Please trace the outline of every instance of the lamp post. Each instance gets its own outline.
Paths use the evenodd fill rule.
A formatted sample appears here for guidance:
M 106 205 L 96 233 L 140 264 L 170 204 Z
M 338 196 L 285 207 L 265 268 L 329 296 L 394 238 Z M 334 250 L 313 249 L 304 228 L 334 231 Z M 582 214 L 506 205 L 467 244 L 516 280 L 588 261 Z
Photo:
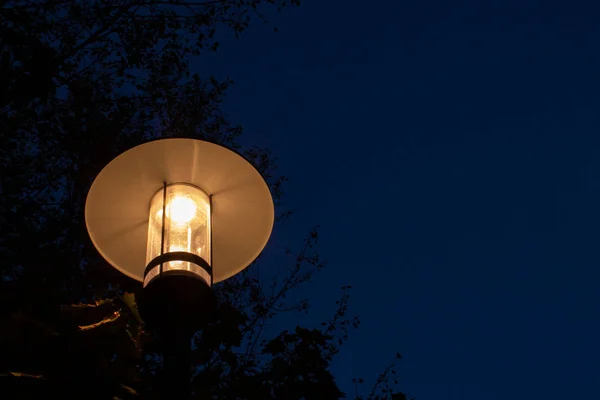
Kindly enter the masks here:
M 93 182 L 86 200 L 85 219 L 91 241 L 105 260 L 122 273 L 141 282 L 143 287 L 138 300 L 139 312 L 147 326 L 158 334 L 163 354 L 163 395 L 173 399 L 189 397 L 191 336 L 206 323 L 213 310 L 213 284 L 224 280 L 240 272 L 256 259 L 268 241 L 274 223 L 274 205 L 268 186 L 258 171 L 242 156 L 228 148 L 200 140 L 171 138 L 148 142 L 126 151 L 107 164 Z

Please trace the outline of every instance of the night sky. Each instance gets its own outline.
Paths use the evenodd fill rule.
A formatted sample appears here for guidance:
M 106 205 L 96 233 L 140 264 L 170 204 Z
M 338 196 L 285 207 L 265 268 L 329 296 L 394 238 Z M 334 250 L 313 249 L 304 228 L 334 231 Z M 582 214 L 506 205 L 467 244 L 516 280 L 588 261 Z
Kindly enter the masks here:
M 279 159 L 279 171 L 289 177 L 283 208 L 297 210 L 291 219 L 276 228 L 264 256 L 274 265 L 285 246 L 297 247 L 312 225 L 321 224 L 321 252 L 330 264 L 298 297 L 310 297 L 313 313 L 284 323 L 315 324 L 331 315 L 342 285 L 352 285 L 351 308 L 363 321 L 339 354 L 332 369 L 341 388 L 353 395 L 352 377 L 363 377 L 371 382 L 397 351 L 401 353 L 399 389 L 421 400 L 572 399 L 598 398 L 600 344 L 600 2 L 537 1 L 305 0 L 302 6 L 269 16 L 280 32 L 258 22 L 239 40 L 227 37 L 216 56 L 199 58 L 196 69 L 236 80 L 223 107 L 233 121 L 245 127 L 244 143 L 268 146 Z

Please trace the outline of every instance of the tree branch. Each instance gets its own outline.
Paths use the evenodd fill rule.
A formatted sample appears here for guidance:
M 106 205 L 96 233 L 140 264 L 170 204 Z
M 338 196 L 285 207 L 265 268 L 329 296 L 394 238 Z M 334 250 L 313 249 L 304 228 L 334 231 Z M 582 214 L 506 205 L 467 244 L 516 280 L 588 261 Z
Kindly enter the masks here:
M 0 377 L 8 377 L 10 376 L 20 378 L 29 378 L 45 380 L 45 377 L 41 375 L 37 374 L 31 374 L 19 372 L 10 371 L 7 373 L 0 373 Z
M 136 4 L 130 3 L 131 4 L 121 6 L 119 11 L 116 12 L 108 22 L 103 23 L 101 27 L 89 36 L 88 38 L 78 45 L 74 47 L 69 57 L 73 55 L 83 48 L 97 39 L 103 34 L 107 34 L 112 32 L 111 28 L 115 22 L 133 6 Z
M 88 325 L 78 326 L 79 330 L 82 331 L 87 331 L 98 327 L 102 325 L 116 321 L 121 315 L 119 311 L 116 311 L 110 316 L 96 323 Z

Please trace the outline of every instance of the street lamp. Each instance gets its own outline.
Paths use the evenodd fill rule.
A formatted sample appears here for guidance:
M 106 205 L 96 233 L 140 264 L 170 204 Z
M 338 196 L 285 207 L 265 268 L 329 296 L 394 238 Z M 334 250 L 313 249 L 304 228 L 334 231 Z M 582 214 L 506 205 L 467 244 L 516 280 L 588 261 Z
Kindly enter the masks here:
M 157 332 L 162 344 L 165 388 L 171 398 L 187 397 L 190 375 L 190 336 L 205 324 L 211 313 L 213 305 L 212 285 L 240 272 L 256 259 L 268 241 L 274 223 L 274 205 L 268 186 L 262 176 L 245 158 L 228 148 L 200 140 L 177 138 L 169 138 L 144 143 L 121 154 L 104 167 L 92 184 L 86 201 L 85 220 L 91 241 L 105 260 L 122 273 L 141 282 L 143 287 L 138 300 L 139 311 L 147 326 Z

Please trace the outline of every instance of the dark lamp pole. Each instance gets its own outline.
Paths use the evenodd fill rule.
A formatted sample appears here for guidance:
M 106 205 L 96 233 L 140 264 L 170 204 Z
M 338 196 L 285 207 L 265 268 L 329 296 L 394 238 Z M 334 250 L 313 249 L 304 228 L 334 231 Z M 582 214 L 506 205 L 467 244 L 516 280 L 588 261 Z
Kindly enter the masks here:
M 206 324 L 213 311 L 213 284 L 233 276 L 248 266 L 262 251 L 270 236 L 274 220 L 274 208 L 269 188 L 260 173 L 242 156 L 226 147 L 195 139 L 164 139 L 144 143 L 123 153 L 108 164 L 93 182 L 86 201 L 85 216 L 88 232 L 93 243 L 105 260 L 122 273 L 143 283 L 137 305 L 147 327 L 156 332 L 162 348 L 163 358 L 162 397 L 172 399 L 188 398 L 190 393 L 190 348 L 192 335 Z

